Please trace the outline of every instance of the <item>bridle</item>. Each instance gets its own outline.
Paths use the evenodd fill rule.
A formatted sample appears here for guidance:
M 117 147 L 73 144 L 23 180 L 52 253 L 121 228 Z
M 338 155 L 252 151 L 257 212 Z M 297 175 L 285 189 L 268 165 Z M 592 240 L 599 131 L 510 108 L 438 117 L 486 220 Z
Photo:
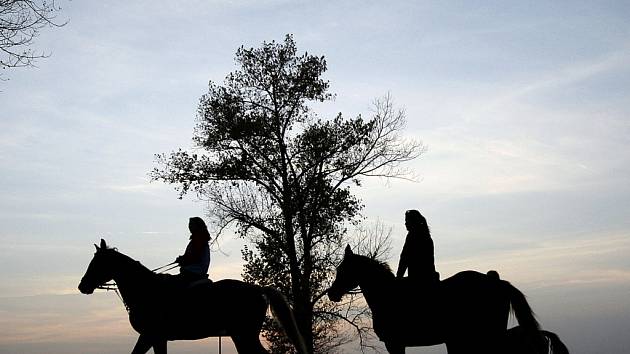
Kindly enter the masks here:
M 123 298 L 120 293 L 116 283 L 114 282 L 108 282 L 96 287 L 96 289 L 100 289 L 108 291 L 114 291 L 117 295 L 123 304 L 128 314 L 130 311 L 130 309 L 128 305 Z
M 128 314 L 130 312 L 130 308 L 121 295 L 117 285 L 114 280 L 103 284 L 94 288 L 109 291 L 114 291 L 120 299 L 124 306 Z M 162 274 L 167 272 L 178 267 L 180 265 L 175 261 L 157 268 L 150 270 L 157 274 Z

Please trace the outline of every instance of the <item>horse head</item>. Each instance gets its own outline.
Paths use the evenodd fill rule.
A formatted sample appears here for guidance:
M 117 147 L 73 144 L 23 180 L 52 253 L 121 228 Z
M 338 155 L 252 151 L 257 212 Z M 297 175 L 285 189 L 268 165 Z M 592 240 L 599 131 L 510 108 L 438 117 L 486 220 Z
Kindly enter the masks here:
M 111 258 L 115 250 L 108 248 L 105 240 L 101 239 L 100 247 L 95 244 L 96 251 L 78 287 L 82 294 L 92 294 L 95 289 L 113 279 L 113 273 L 111 265 Z
M 338 302 L 340 301 L 343 295 L 349 292 L 353 289 L 359 286 L 359 274 L 355 262 L 351 262 L 356 255 L 352 251 L 349 245 L 348 245 L 345 250 L 344 258 L 337 268 L 334 282 L 328 290 L 328 296 L 331 301 Z

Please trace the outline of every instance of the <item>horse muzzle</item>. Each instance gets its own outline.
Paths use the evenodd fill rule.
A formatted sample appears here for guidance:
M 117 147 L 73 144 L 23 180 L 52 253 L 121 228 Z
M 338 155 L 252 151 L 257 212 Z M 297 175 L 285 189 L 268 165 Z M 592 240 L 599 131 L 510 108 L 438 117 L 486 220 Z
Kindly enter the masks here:
M 342 294 L 336 291 L 334 291 L 331 289 L 330 288 L 327 292 L 328 297 L 330 301 L 336 302 L 340 302 L 342 297 Z
M 87 285 L 85 281 L 82 279 L 78 287 L 79 291 L 84 294 L 91 294 L 94 292 L 95 288 L 95 287 Z

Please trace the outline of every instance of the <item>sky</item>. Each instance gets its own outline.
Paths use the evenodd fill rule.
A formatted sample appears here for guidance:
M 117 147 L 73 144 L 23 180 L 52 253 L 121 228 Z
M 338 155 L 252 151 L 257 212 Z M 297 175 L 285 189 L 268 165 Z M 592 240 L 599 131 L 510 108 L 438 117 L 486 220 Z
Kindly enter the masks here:
M 396 265 L 404 237 L 404 210 L 419 209 L 428 219 L 435 245 L 436 267 L 443 279 L 465 269 L 495 270 L 526 294 L 544 329 L 556 332 L 573 353 L 625 353 L 630 347 L 630 259 L 630 66 L 630 3 L 609 1 L 488 2 L 217 0 L 172 2 L 157 1 L 59 2 L 65 27 L 43 31 L 33 46 L 51 55 L 32 68 L 4 70 L 0 90 L 0 353 L 105 353 L 130 351 L 136 338 L 120 300 L 111 291 L 82 296 L 76 288 L 100 238 L 151 268 L 169 263 L 186 248 L 188 217 L 205 215 L 206 205 L 189 196 L 179 200 L 172 186 L 150 181 L 149 171 L 156 166 L 154 154 L 190 148 L 197 106 L 210 80 L 219 83 L 235 68 L 234 53 L 241 45 L 252 48 L 292 33 L 300 51 L 327 57 L 327 78 L 337 99 L 315 108 L 321 117 L 369 115 L 372 100 L 389 93 L 407 115 L 406 137 L 423 141 L 428 151 L 406 166 L 417 172 L 418 182 L 367 180 L 355 193 L 364 200 L 367 222 L 380 221 L 392 227 L 391 265 Z M 212 251 L 211 279 L 240 278 L 243 241 L 226 235 Z M 172 342 L 168 348 L 177 353 L 216 353 L 217 339 L 194 342 Z M 445 353 L 444 346 L 408 349 L 407 353 Z M 224 353 L 234 352 L 228 341 L 224 339 Z M 345 352 L 357 353 L 352 345 Z

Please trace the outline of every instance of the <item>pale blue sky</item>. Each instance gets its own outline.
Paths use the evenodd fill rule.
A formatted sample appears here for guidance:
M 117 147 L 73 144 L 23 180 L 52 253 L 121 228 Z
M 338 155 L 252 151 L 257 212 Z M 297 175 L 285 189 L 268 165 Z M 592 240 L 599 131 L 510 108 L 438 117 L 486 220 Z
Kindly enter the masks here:
M 391 264 L 395 264 L 404 234 L 403 210 L 416 207 L 426 215 L 432 228 L 438 269 L 444 277 L 465 269 L 495 269 L 527 294 L 545 329 L 557 332 L 574 353 L 624 353 L 630 345 L 626 331 L 630 326 L 630 183 L 630 5 L 625 2 L 507 2 L 253 1 L 167 1 L 63 2 L 61 18 L 70 20 L 66 27 L 43 32 L 35 46 L 52 54 L 35 68 L 5 71 L 0 96 L 0 353 L 98 353 L 131 349 L 135 336 L 125 317 L 124 309 L 114 294 L 79 295 L 75 289 L 100 237 L 152 268 L 169 262 L 185 248 L 187 217 L 204 214 L 204 204 L 187 197 L 181 201 L 170 187 L 148 181 L 154 154 L 189 147 L 198 102 L 210 79 L 219 83 L 234 66 L 234 52 L 240 45 L 255 46 L 292 32 L 300 50 L 326 56 L 329 69 L 326 75 L 337 100 L 316 107 L 320 115 L 369 113 L 370 101 L 389 92 L 408 115 L 408 137 L 420 138 L 429 151 L 411 165 L 420 176 L 420 183 L 369 181 L 355 192 L 365 200 L 365 215 L 371 220 L 381 220 L 395 228 Z M 212 278 L 239 277 L 241 241 L 225 237 L 221 242 L 222 252 L 213 253 Z M 196 353 L 217 347 L 213 342 L 174 344 L 177 352 Z M 414 353 L 445 352 L 440 348 L 407 350 Z

